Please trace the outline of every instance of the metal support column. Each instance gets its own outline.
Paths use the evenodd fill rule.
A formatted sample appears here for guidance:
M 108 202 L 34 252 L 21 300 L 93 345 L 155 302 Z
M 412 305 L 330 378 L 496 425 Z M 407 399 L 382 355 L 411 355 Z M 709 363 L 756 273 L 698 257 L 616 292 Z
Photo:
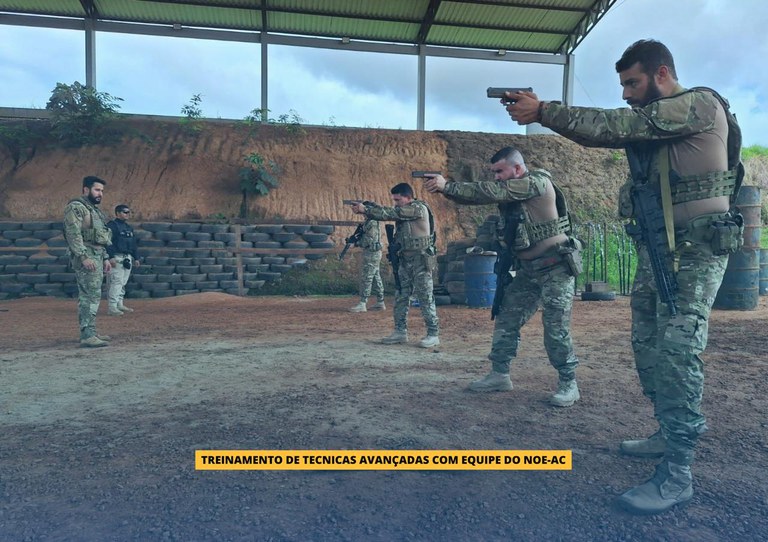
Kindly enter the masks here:
M 563 93 L 562 97 L 564 105 L 573 105 L 573 90 L 574 84 L 575 62 L 575 58 L 573 54 L 567 54 L 565 57 L 565 62 L 563 66 Z
M 426 57 L 423 44 L 418 46 L 417 91 L 417 130 L 422 131 L 425 129 L 425 88 L 426 66 Z
M 266 32 L 261 32 L 261 64 L 260 68 L 261 78 L 261 112 L 262 122 L 267 123 L 269 116 L 268 93 L 268 41 Z
M 84 20 L 85 48 L 85 78 L 87 87 L 96 88 L 96 42 L 95 25 L 94 20 L 89 18 Z

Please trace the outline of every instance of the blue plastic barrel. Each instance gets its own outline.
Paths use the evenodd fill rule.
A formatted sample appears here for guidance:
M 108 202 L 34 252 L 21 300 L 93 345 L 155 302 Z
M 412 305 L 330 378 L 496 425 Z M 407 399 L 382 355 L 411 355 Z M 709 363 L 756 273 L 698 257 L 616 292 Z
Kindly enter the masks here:
M 496 289 L 496 276 L 493 271 L 494 266 L 496 259 L 496 255 L 468 254 L 464 261 L 464 278 L 466 302 L 469 307 L 477 308 L 492 307 Z
M 760 254 L 759 287 L 759 295 L 768 295 L 768 249 L 764 248 L 760 250 Z

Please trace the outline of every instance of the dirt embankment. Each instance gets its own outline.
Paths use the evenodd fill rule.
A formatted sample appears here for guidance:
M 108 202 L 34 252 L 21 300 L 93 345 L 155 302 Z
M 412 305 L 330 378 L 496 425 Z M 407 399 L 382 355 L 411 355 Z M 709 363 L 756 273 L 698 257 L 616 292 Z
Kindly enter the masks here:
M 448 131 L 420 132 L 415 131 L 309 127 L 293 131 L 284 126 L 264 126 L 248 129 L 244 125 L 208 122 L 195 134 L 178 123 L 126 120 L 128 136 L 120 144 L 68 149 L 43 143 L 15 158 L 10 148 L 0 144 L 0 219 L 59 220 L 65 202 L 79 194 L 82 176 L 94 174 L 109 181 L 102 206 L 109 212 L 118 203 L 127 202 L 135 210 L 134 221 L 207 219 L 213 216 L 237 217 L 241 202 L 238 173 L 247 154 L 256 153 L 280 165 L 279 187 L 266 196 L 252 199 L 250 209 L 251 220 L 350 220 L 356 217 L 340 204 L 343 198 L 364 198 L 385 204 L 390 201 L 389 189 L 398 182 L 412 182 L 417 194 L 434 208 L 442 241 L 474 235 L 474 228 L 494 207 L 466 208 L 420 190 L 420 181 L 409 178 L 411 169 L 443 170 L 451 180 L 479 180 L 487 178 L 487 160 L 496 150 L 509 144 L 521 148 L 530 166 L 548 168 L 569 197 L 572 210 L 579 216 L 605 216 L 613 213 L 617 188 L 627 172 L 623 153 L 602 149 L 587 149 L 560 137 L 548 135 L 526 136 Z

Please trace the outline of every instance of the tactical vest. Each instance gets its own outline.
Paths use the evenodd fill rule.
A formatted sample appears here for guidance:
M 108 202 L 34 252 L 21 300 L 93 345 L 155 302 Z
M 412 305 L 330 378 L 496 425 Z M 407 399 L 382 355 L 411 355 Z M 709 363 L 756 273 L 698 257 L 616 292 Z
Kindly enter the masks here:
M 425 251 L 435 255 L 436 251 L 436 237 L 433 214 L 431 210 L 427 204 L 419 199 L 413 202 L 424 206 L 427 210 L 430 234 L 427 236 L 413 236 L 413 226 L 412 221 L 408 220 L 398 221 L 397 226 L 398 230 L 397 233 L 399 240 L 401 250 L 416 250 Z
M 68 204 L 76 203 L 80 203 L 89 211 L 91 222 L 89 228 L 81 228 L 83 242 L 94 245 L 107 246 L 111 244 L 112 232 L 106 225 L 106 218 L 102 212 L 83 197 L 71 200 Z
M 728 128 L 727 145 L 728 171 L 720 172 L 710 172 L 703 174 L 680 176 L 673 170 L 669 171 L 672 199 L 672 203 L 676 204 L 722 196 L 729 196 L 731 205 L 733 205 L 744 178 L 745 171 L 741 158 L 742 134 L 735 115 L 731 112 L 729 102 L 713 89 L 706 87 L 694 87 L 686 92 L 699 91 L 707 91 L 717 98 L 723 108 L 726 115 Z M 668 152 L 668 145 L 659 152 Z
M 503 247 L 509 243 L 505 240 L 508 222 L 517 222 L 517 228 L 512 248 L 516 251 L 524 250 L 543 240 L 564 233 L 569 235 L 572 231 L 571 222 L 566 200 L 562 191 L 555 183 L 550 180 L 555 193 L 558 218 L 543 222 L 533 223 L 525 212 L 521 201 L 501 206 L 502 218 L 497 224 L 497 238 Z

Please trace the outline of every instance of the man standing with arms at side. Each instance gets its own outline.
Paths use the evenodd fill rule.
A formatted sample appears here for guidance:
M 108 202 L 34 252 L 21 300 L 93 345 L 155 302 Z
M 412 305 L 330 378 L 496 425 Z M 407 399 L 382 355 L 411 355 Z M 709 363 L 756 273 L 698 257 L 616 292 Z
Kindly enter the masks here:
M 611 110 L 566 106 L 553 102 L 540 102 L 535 94 L 525 92 L 508 96 L 517 102 L 506 105 L 511 118 L 521 124 L 537 122 L 583 145 L 626 148 L 632 179 L 620 193 L 621 216 L 637 218 L 647 207 L 638 205 L 639 195 L 653 189 L 654 202 L 650 210 L 663 214 L 660 229 L 671 245 L 663 263 L 676 284 L 676 298 L 663 303 L 659 292 L 668 288 L 655 277 L 662 276 L 658 266 L 652 269 L 647 243 L 638 240 L 638 263 L 632 295 L 632 343 L 640 382 L 645 395 L 651 399 L 660 431 L 646 439 L 622 442 L 623 453 L 639 457 L 664 457 L 651 480 L 624 493 L 618 503 L 634 513 L 648 514 L 659 513 L 693 498 L 691 466 L 698 437 L 707 430 L 701 408 L 704 378 L 701 354 L 705 349 L 711 308 L 725 271 L 729 252 L 737 251 L 741 237 L 739 218 L 728 211 L 744 173 L 740 161 L 741 133 L 725 102 L 713 90 L 703 88 L 685 89 L 678 83 L 673 58 L 667 47 L 655 40 L 642 40 L 630 45 L 616 64 L 624 99 L 632 107 Z
M 78 315 L 80 331 L 80 343 L 82 347 L 100 347 L 108 345 L 109 337 L 97 335 L 95 322 L 101 297 L 103 278 L 110 268 L 106 248 L 111 242 L 111 233 L 106 224 L 106 217 L 98 207 L 101 202 L 106 181 L 94 176 L 88 176 L 83 179 L 81 197 L 70 201 L 64 210 L 64 235 L 68 245 L 71 267 L 75 272 L 78 288 Z
M 113 316 L 119 316 L 127 312 L 133 312 L 134 309 L 124 306 L 125 287 L 129 279 L 132 268 L 137 268 L 141 265 L 138 256 L 137 244 L 133 229 L 127 222 L 131 214 L 129 206 L 125 204 L 121 204 L 115 207 L 115 219 L 106 224 L 112 233 L 112 244 L 106 248 L 109 259 L 110 267 L 108 275 L 108 315 Z
M 382 339 L 383 344 L 396 344 L 407 343 L 407 319 L 409 308 L 409 301 L 411 294 L 418 299 L 428 334 L 418 342 L 420 347 L 429 348 L 439 345 L 439 324 L 433 291 L 433 280 L 432 273 L 436 266 L 435 228 L 432 213 L 428 206 L 422 201 L 415 199 L 412 187 L 406 183 L 400 183 L 390 190 L 395 207 L 384 207 L 359 203 L 352 207 L 354 212 L 378 221 L 396 221 L 394 239 L 398 248 L 400 289 L 396 291 L 394 311 L 394 332 L 389 336 Z
M 380 311 L 385 309 L 383 284 L 380 271 L 380 264 L 382 256 L 381 231 L 379 222 L 372 219 L 366 219 L 362 225 L 363 231 L 362 236 L 356 245 L 362 249 L 362 267 L 360 271 L 360 281 L 359 290 L 360 302 L 348 310 L 352 312 L 367 312 L 367 301 L 372 292 L 372 286 L 375 290 L 377 301 L 370 309 Z
M 502 288 L 503 299 L 495 320 L 491 351 L 488 357 L 492 362 L 492 371 L 483 378 L 470 383 L 469 390 L 481 392 L 511 390 L 510 363 L 517 355 L 521 329 L 542 305 L 543 309 L 544 343 L 550 363 L 559 373 L 558 391 L 549 399 L 552 405 L 568 408 L 581 398 L 574 374 L 579 361 L 574 354 L 570 329 L 572 304 L 575 288 L 575 278 L 580 272 L 580 243 L 570 236 L 571 226 L 564 194 L 552 181 L 550 173 L 542 169 L 528 170 L 520 151 L 512 147 L 505 147 L 497 152 L 490 161 L 495 180 L 484 182 L 448 182 L 440 175 L 430 176 L 424 187 L 431 192 L 439 192 L 460 204 L 498 204 L 501 218 L 497 226 L 497 241 L 500 254 L 497 265 L 504 261 L 508 262 L 501 271 L 505 276 L 497 278 L 497 289 Z M 510 281 L 509 264 L 516 270 L 516 277 Z

